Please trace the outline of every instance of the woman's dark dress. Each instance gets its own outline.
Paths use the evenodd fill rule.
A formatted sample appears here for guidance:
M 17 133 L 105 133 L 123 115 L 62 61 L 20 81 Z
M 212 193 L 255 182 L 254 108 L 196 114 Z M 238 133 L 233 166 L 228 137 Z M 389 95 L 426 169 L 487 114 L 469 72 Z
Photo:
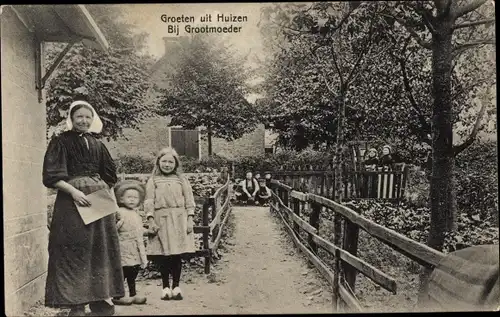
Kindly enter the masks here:
M 87 225 L 83 223 L 71 195 L 59 190 L 55 201 L 53 217 L 50 229 L 49 242 L 49 259 L 46 289 L 45 305 L 51 307 L 64 307 L 104 300 L 113 297 L 120 297 L 124 296 L 123 274 L 121 265 L 118 235 L 115 223 L 115 213 Z M 106 147 L 99 141 L 89 134 L 81 135 L 74 131 L 67 131 L 51 140 L 45 155 L 43 170 L 43 184 L 51 189 L 57 181 L 64 180 L 87 195 L 95 191 L 113 186 L 117 179 L 115 165 Z M 84 140 L 88 141 L 89 148 Z

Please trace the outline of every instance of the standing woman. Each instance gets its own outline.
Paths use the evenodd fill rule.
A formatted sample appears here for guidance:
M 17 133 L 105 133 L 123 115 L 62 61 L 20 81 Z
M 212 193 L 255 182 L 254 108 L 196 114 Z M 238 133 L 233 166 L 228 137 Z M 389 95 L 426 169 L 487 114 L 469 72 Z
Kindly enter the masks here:
M 101 133 L 102 122 L 91 105 L 83 101 L 76 101 L 71 104 L 67 121 L 67 130 L 50 141 L 44 160 L 43 171 L 43 183 L 46 187 L 58 189 L 49 236 L 49 259 L 45 301 L 45 306 L 57 308 L 71 308 L 70 316 L 85 315 L 85 305 L 89 304 L 91 310 L 94 315 L 109 316 L 114 314 L 114 307 L 110 298 L 124 296 L 123 274 L 121 265 L 119 243 L 114 213 L 89 224 L 85 225 L 75 205 L 90 206 L 86 196 L 95 191 L 113 186 L 117 182 L 116 167 L 106 147 L 90 133 Z

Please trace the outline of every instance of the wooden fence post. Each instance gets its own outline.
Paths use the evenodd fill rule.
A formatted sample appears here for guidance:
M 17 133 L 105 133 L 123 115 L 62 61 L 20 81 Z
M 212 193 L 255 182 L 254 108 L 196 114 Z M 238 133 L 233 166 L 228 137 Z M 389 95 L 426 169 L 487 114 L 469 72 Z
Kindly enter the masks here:
M 339 308 L 338 303 L 340 298 L 339 294 L 340 274 L 340 252 L 337 248 L 334 255 L 335 259 L 334 269 L 333 286 L 332 292 L 333 294 L 333 305 L 334 311 L 338 311 Z M 338 212 L 334 212 L 334 237 L 333 242 L 335 246 L 341 248 L 341 216 Z
M 359 228 L 357 225 L 346 219 L 344 225 L 343 242 L 343 249 L 353 255 L 357 256 L 358 243 L 359 233 Z M 345 279 L 353 293 L 355 289 L 355 285 L 357 270 L 347 263 L 343 261 L 342 265 Z M 353 206 L 349 204 L 349 208 L 359 213 L 359 211 Z
M 290 207 L 289 202 L 289 192 L 288 190 L 284 190 L 283 193 L 283 202 L 285 206 Z
M 313 202 L 311 205 L 312 209 L 310 215 L 309 224 L 315 228 L 319 230 L 319 220 L 320 216 L 321 206 L 316 203 Z M 317 244 L 313 241 L 312 236 L 310 233 L 308 239 L 309 246 L 310 246 L 312 251 L 316 254 L 318 249 Z
M 212 207 L 211 217 L 212 221 L 214 220 L 217 214 L 217 209 L 215 197 L 209 197 L 208 200 L 208 205 Z M 215 224 L 212 234 L 212 239 L 211 237 L 212 242 L 215 241 L 216 238 L 218 234 L 220 228 L 220 224 L 216 225 Z
M 211 251 L 209 245 L 209 232 L 205 231 L 203 234 L 203 249 L 205 250 L 209 250 L 209 255 L 205 256 L 204 265 L 204 270 L 205 274 L 209 274 L 210 272 L 211 255 Z M 209 224 L 208 213 L 209 205 L 207 200 L 203 205 L 202 216 L 203 226 L 208 226 Z
M 292 198 L 292 201 L 293 211 L 296 215 L 300 217 L 300 200 L 295 198 Z M 299 235 L 299 225 L 294 220 L 294 230 L 297 235 Z

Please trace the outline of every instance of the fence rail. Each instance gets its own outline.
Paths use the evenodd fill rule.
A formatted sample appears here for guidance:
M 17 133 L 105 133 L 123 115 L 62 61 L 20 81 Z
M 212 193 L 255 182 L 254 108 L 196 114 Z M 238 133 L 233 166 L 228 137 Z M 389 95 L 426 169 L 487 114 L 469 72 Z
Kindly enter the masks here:
M 203 249 L 196 254 L 204 257 L 204 270 L 205 274 L 210 274 L 210 264 L 213 257 L 217 255 L 217 251 L 221 241 L 223 233 L 232 209 L 230 201 L 231 194 L 230 179 L 228 175 L 225 184 L 218 188 L 213 195 L 207 198 L 203 204 L 202 213 L 202 226 L 195 226 L 200 233 L 203 233 L 202 240 L 202 245 Z
M 361 171 L 349 170 L 344 171 L 343 188 L 342 187 L 343 198 L 351 200 L 366 199 L 371 199 L 395 201 L 401 201 L 404 197 L 408 177 L 409 169 L 407 165 L 399 164 L 396 169 L 388 171 L 382 170 L 373 171 L 365 170 Z M 329 198 L 333 198 L 336 191 L 335 184 L 335 174 L 333 169 L 319 170 L 313 170 L 312 167 L 293 167 L 293 171 L 284 169 L 273 171 L 258 171 L 259 175 L 271 174 L 272 178 L 290 186 L 295 190 L 317 194 Z
M 277 180 L 272 180 L 273 197 L 271 207 L 272 212 L 278 215 L 295 244 L 308 258 L 330 284 L 333 290 L 334 308 L 337 312 L 340 305 L 346 306 L 350 311 L 362 311 L 362 307 L 354 295 L 356 275 L 359 272 L 383 288 L 395 294 L 397 293 L 397 283 L 395 279 L 359 257 L 357 253 L 359 229 L 363 230 L 405 256 L 428 268 L 433 268 L 442 260 L 445 255 L 427 246 L 410 239 L 394 231 L 381 226 L 370 220 L 365 218 L 347 206 L 339 204 L 327 198 L 315 194 L 299 192 Z M 319 235 L 319 219 L 322 208 L 329 210 L 333 213 L 334 234 L 333 241 L 329 241 Z M 334 256 L 334 264 L 332 268 L 321 259 L 317 251 L 319 247 Z M 308 205 L 310 209 L 309 222 L 305 221 L 299 214 Z M 300 238 L 300 230 L 305 231 L 309 237 L 307 242 Z

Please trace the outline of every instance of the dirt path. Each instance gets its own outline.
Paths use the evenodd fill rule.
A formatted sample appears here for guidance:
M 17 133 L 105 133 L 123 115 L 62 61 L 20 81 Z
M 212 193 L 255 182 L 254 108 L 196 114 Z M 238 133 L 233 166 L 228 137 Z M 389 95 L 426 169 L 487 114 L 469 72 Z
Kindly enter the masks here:
M 227 242 L 229 250 L 222 258 L 209 277 L 202 274 L 196 274 L 190 278 L 180 280 L 185 299 L 181 301 L 160 301 L 161 280 L 148 280 L 139 282 L 138 290 L 148 297 L 148 305 L 139 306 L 117 307 L 117 315 L 211 314 L 233 314 L 332 313 L 331 295 L 325 282 L 319 277 L 318 273 L 307 264 L 306 260 L 295 251 L 292 243 L 279 226 L 277 220 L 270 215 L 269 208 L 259 207 L 233 207 L 235 228 L 233 237 Z

